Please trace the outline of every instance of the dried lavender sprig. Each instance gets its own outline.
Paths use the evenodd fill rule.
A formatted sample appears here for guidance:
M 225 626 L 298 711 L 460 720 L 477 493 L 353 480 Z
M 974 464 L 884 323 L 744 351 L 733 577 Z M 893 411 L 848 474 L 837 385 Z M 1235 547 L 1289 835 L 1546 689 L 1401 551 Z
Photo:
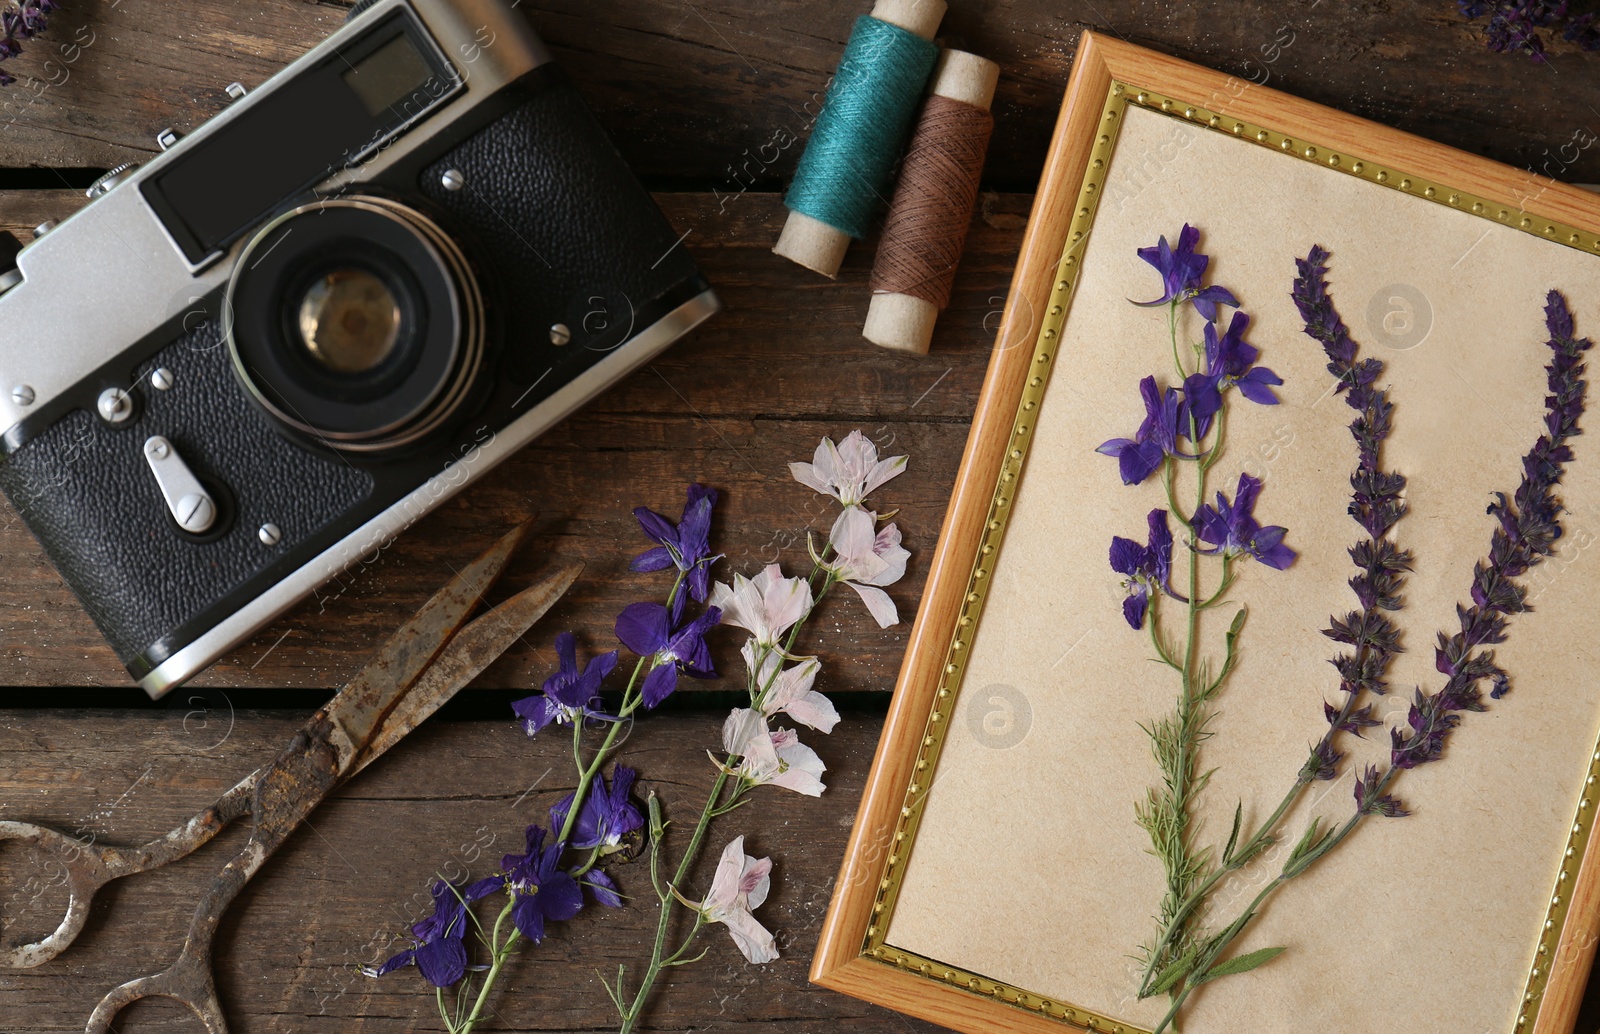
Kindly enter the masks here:
M 1328 368 L 1336 379 L 1336 390 L 1358 414 L 1349 429 L 1358 446 L 1358 464 L 1351 478 L 1352 496 L 1348 511 L 1368 535 L 1348 551 L 1359 572 L 1348 581 L 1362 608 L 1331 619 L 1326 636 L 1354 648 L 1330 661 L 1339 672 L 1345 699 L 1339 708 L 1323 702 L 1329 729 L 1311 752 L 1296 784 L 1302 787 L 1312 779 L 1334 779 L 1343 755 L 1334 742 L 1341 731 L 1361 735 L 1361 729 L 1380 724 L 1371 717 L 1372 705 L 1361 701 L 1368 691 L 1381 696 L 1387 692 L 1385 677 L 1394 654 L 1401 652 L 1397 630 L 1385 613 L 1401 609 L 1404 575 L 1412 569 L 1413 555 L 1390 541 L 1389 533 L 1408 510 L 1401 496 L 1407 481 L 1401 473 L 1382 469 L 1381 446 L 1391 433 L 1393 405 L 1386 389 L 1374 386 L 1385 368 L 1382 360 L 1357 358 L 1359 347 L 1351 338 L 1328 293 L 1328 251 L 1315 244 L 1305 259 L 1297 260 L 1298 273 L 1292 294 L 1308 335 L 1321 342 L 1329 359 Z
M 23 52 L 21 43 L 34 38 L 46 30 L 49 16 L 59 8 L 58 0 L 19 0 L 18 5 L 0 15 L 0 63 Z M 0 67 L 0 86 L 9 85 L 15 81 L 15 77 Z
M 1568 440 L 1582 432 L 1578 425 L 1586 404 L 1583 355 L 1594 342 L 1574 337 L 1573 318 L 1562 294 L 1552 289 L 1547 296 L 1545 311 L 1553 357 L 1548 365 L 1545 431 L 1523 459 L 1523 479 L 1510 501 L 1500 492 L 1487 511 L 1498 520 L 1487 559 L 1476 564 L 1471 592 L 1473 606 L 1457 608 L 1462 631 L 1451 636 L 1441 632 L 1436 664 L 1448 678 L 1444 688 L 1432 695 L 1419 691 L 1407 719 L 1408 731 L 1392 730 L 1391 766 L 1381 771 L 1371 765 L 1355 782 L 1356 811 L 1341 827 L 1325 829 L 1314 818 L 1280 871 L 1225 930 L 1209 939 L 1197 955 L 1184 989 L 1176 995 L 1154 1034 L 1165 1032 L 1194 988 L 1216 977 L 1254 967 L 1246 960 L 1266 961 L 1283 949 L 1268 949 L 1221 961 L 1221 955 L 1255 915 L 1262 902 L 1282 884 L 1304 873 L 1372 815 L 1391 817 L 1407 814 L 1401 801 L 1387 792 L 1401 771 L 1440 759 L 1450 732 L 1459 725 L 1461 711 L 1484 711 L 1479 683 L 1492 679 L 1491 697 L 1500 698 L 1510 689 L 1508 676 L 1480 646 L 1504 641 L 1509 616 L 1530 610 L 1524 587 L 1515 581 L 1551 554 L 1562 531 L 1559 518 L 1562 507 L 1554 493 L 1573 454 Z
M 1408 510 L 1400 496 L 1407 482 L 1402 474 L 1381 469 L 1381 448 L 1390 433 L 1392 408 L 1386 389 L 1373 386 L 1385 367 L 1379 359 L 1357 359 L 1359 350 L 1328 294 L 1327 272 L 1329 253 L 1318 244 L 1298 263 L 1292 296 L 1304 321 L 1306 333 L 1323 345 L 1339 392 L 1358 415 L 1349 427 L 1358 447 L 1358 464 L 1351 477 L 1352 495 L 1348 511 L 1369 536 L 1349 550 L 1359 572 L 1348 581 L 1362 608 L 1332 619 L 1324 634 L 1355 649 L 1333 658 L 1346 697 L 1340 707 L 1323 702 L 1329 729 L 1310 750 L 1287 793 L 1269 816 L 1254 831 L 1240 838 L 1241 803 L 1228 844 L 1219 855 L 1220 863 L 1169 912 L 1162 936 L 1146 967 L 1138 994 L 1142 998 L 1163 992 L 1183 978 L 1182 961 L 1168 962 L 1167 951 L 1185 922 L 1203 904 L 1212 888 L 1225 876 L 1242 868 L 1274 842 L 1278 825 L 1313 781 L 1334 779 L 1344 755 L 1335 742 L 1342 731 L 1360 735 L 1362 729 L 1379 725 L 1370 703 L 1360 703 L 1367 692 L 1386 694 L 1385 676 L 1393 655 L 1400 651 L 1397 629 L 1383 612 L 1399 610 L 1404 576 L 1411 568 L 1412 556 L 1386 537 Z

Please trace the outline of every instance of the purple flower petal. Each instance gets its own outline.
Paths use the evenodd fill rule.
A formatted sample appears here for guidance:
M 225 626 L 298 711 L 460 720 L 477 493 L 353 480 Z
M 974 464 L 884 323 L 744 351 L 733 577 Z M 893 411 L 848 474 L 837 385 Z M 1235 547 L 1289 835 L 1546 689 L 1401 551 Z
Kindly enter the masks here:
M 467 959 L 465 947 L 459 937 L 447 936 L 420 946 L 415 951 L 414 960 L 423 978 L 436 987 L 449 987 L 458 982 L 465 974 Z
M 677 547 L 679 534 L 668 519 L 644 507 L 636 507 L 633 512 L 646 536 L 664 546 Z
M 1124 616 L 1131 627 L 1137 630 L 1142 628 L 1149 600 L 1148 593 L 1141 587 L 1138 591 L 1124 599 L 1122 604 Z
M 642 699 L 646 708 L 654 709 L 676 689 L 678 673 L 676 664 L 670 662 L 655 666 L 646 676 L 641 689 Z
M 515 713 L 521 718 L 524 731 L 530 737 L 535 735 L 552 722 L 559 712 L 556 706 L 545 695 L 537 694 L 513 702 L 512 706 Z
M 660 604 L 642 602 L 629 605 L 617 619 L 615 630 L 618 637 L 629 649 L 639 656 L 651 656 L 666 648 L 670 635 L 670 625 L 668 611 Z
M 665 546 L 658 546 L 639 554 L 630 564 L 630 570 L 637 572 L 651 572 L 661 570 L 673 566 L 674 562 L 670 551 Z
M 599 869 L 595 869 L 586 874 L 586 881 L 597 904 L 607 907 L 618 908 L 622 907 L 623 901 L 616 883 L 604 872 Z

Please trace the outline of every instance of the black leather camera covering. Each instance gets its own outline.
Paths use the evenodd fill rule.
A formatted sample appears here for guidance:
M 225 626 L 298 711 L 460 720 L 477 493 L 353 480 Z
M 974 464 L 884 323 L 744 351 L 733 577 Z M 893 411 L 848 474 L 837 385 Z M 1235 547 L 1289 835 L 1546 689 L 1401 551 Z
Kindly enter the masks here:
M 486 389 L 467 414 L 429 446 L 395 459 L 344 458 L 290 441 L 248 398 L 234 375 L 216 323 L 127 350 L 126 360 L 140 403 L 139 415 L 125 428 L 111 429 L 90 412 L 75 409 L 0 462 L 1 486 L 135 678 L 144 674 L 363 524 L 392 506 L 487 436 L 527 412 L 621 343 L 708 288 L 668 223 L 617 153 L 574 88 L 556 68 L 545 66 L 495 97 L 487 125 L 447 128 L 431 152 L 412 156 L 374 182 L 374 188 L 421 207 L 457 238 L 481 274 L 491 335 Z M 142 453 L 143 442 L 152 434 L 166 435 L 199 477 L 224 485 L 236 509 L 226 535 L 205 544 L 186 537 L 170 519 Z M 148 372 L 162 365 L 175 373 L 177 386 L 165 393 L 150 389 Z M 281 543 L 263 547 L 256 530 L 269 520 L 283 531 Z M 441 174 L 451 168 L 463 174 L 466 187 L 446 191 Z M 550 340 L 554 323 L 567 324 L 573 339 L 560 347 Z
M 374 481 L 369 473 L 316 456 L 281 439 L 238 387 L 216 321 L 207 321 L 141 366 L 137 395 L 141 412 L 129 427 L 112 429 L 84 410 L 73 411 L 0 465 L 0 484 L 125 664 L 149 645 L 210 608 L 230 590 L 285 555 L 285 544 L 300 541 L 368 496 Z M 164 435 L 200 479 L 225 486 L 235 503 L 231 529 L 216 542 L 195 543 L 172 523 L 142 450 L 151 435 Z M 281 527 L 285 542 L 272 549 L 260 543 L 256 531 L 268 521 Z M 176 383 L 168 392 L 151 389 L 148 372 L 159 366 L 172 371 Z

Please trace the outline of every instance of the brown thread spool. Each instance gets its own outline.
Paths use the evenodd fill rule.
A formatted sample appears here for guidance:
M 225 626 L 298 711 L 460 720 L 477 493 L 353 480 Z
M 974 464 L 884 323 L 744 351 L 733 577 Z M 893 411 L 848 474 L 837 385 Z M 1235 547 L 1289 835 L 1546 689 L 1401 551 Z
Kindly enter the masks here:
M 989 110 L 998 76 L 998 65 L 974 55 L 954 50 L 942 53 L 935 71 L 931 93 L 925 104 L 903 166 L 876 257 L 871 282 L 873 294 L 862 335 L 885 348 L 926 354 L 939 313 L 948 303 L 976 198 L 993 120 Z

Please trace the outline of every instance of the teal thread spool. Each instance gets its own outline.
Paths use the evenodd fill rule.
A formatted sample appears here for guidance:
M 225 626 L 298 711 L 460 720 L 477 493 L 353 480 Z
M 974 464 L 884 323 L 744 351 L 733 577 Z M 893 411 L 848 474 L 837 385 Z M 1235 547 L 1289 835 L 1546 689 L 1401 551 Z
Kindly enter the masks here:
M 878 0 L 871 15 L 858 19 L 785 201 L 791 211 L 774 252 L 824 275 L 835 277 L 851 239 L 864 236 L 870 231 L 872 218 L 888 194 L 889 177 L 909 134 L 923 92 L 939 51 L 931 41 L 946 8 L 944 0 Z

